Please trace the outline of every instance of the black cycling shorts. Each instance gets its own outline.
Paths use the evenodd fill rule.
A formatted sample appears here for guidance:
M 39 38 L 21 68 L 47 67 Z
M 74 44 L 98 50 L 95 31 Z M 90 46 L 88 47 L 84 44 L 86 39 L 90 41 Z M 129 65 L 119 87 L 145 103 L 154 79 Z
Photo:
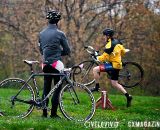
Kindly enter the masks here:
M 118 69 L 114 69 L 107 71 L 108 75 L 108 78 L 112 80 L 118 80 L 119 75 L 119 71 L 121 70 Z
M 108 78 L 112 80 L 118 80 L 119 74 L 120 69 L 115 69 L 113 68 L 111 63 L 106 63 L 104 64 L 103 64 L 99 66 L 100 70 L 100 72 L 107 72 L 108 74 Z

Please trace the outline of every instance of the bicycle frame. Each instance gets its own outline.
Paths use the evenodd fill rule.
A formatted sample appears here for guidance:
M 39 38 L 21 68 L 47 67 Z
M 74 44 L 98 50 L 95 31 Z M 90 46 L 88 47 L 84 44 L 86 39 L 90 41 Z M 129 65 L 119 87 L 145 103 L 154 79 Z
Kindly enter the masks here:
M 46 111 L 51 110 L 48 106 L 48 105 L 53 107 L 54 106 L 48 104 L 48 100 L 52 95 L 52 94 L 56 92 L 58 87 L 59 94 L 59 98 L 55 100 L 57 100 L 59 104 L 60 110 L 64 116 L 65 117 L 70 120 L 74 120 L 79 122 L 86 121 L 90 120 L 93 116 L 95 111 L 95 100 L 93 95 L 89 89 L 84 85 L 80 83 L 72 81 L 71 76 L 72 75 L 81 73 L 81 68 L 78 66 L 73 66 L 70 68 L 64 68 L 64 70 L 59 73 L 50 73 L 36 72 L 30 71 L 31 73 L 26 80 L 24 80 L 20 78 L 9 78 L 5 79 L 1 82 L 0 83 L 0 87 L 2 91 L 1 93 L 2 93 L 0 97 L 3 101 L 0 102 L 1 106 L 1 110 L 5 116 L 12 117 L 24 118 L 31 114 L 34 108 L 38 109 L 38 110 L 42 109 L 42 110 L 46 109 Z M 38 87 L 39 85 L 38 81 L 39 81 L 37 78 L 39 75 L 41 79 L 44 77 L 54 78 L 57 76 L 59 80 L 56 83 L 46 95 L 41 96 L 41 98 L 38 98 L 41 91 Z M 31 61 L 25 60 L 24 62 L 28 64 L 32 71 L 32 65 L 39 62 L 35 61 Z M 82 115 L 80 115 L 81 109 L 86 109 L 86 112 Z M 80 107 L 79 111 L 77 111 L 77 107 Z M 53 97 L 54 99 L 54 94 Z
M 67 75 L 68 74 L 62 73 L 58 73 L 60 74 L 54 73 L 38 73 L 30 72 L 32 73 L 31 75 L 25 83 L 14 97 L 12 97 L 12 103 L 14 103 L 14 100 L 18 100 L 18 101 L 30 104 L 39 105 L 39 104 L 43 104 L 47 99 L 48 98 L 52 95 L 57 88 L 61 85 L 64 80 L 65 80 L 70 84 L 72 84 L 72 82 Z M 19 95 L 19 94 L 24 88 L 26 84 L 28 84 L 33 78 L 34 87 L 36 90 L 36 98 L 39 97 L 37 98 L 41 97 L 39 95 L 39 91 L 37 83 L 35 77 L 38 76 L 44 76 L 42 77 L 47 76 L 61 76 L 61 78 L 57 84 L 55 85 L 54 86 L 50 91 L 48 95 L 40 102 L 26 101 L 21 100 L 16 97 Z
M 130 88 L 135 86 L 139 84 L 143 79 L 143 68 L 137 63 L 133 61 L 124 61 L 126 60 L 122 61 L 122 67 L 124 67 L 120 70 L 118 80 L 120 84 L 127 88 Z M 101 62 L 97 61 L 96 57 L 99 56 L 98 52 L 91 46 L 85 46 L 84 49 L 88 52 L 90 57 L 89 60 L 82 61 L 82 62 L 78 64 L 81 69 L 83 68 L 83 64 L 87 64 L 86 65 L 82 74 L 83 75 L 79 75 L 82 77 L 79 77 L 82 82 L 83 80 L 83 83 L 87 86 L 88 86 L 95 82 L 95 79 L 90 76 L 88 78 L 85 82 L 85 80 L 88 74 L 89 76 L 90 72 L 90 71 L 94 65 L 98 66 L 103 63 L 99 63 Z M 131 67 L 133 66 L 135 70 L 137 76 L 138 74 L 139 76 L 139 78 L 135 80 L 132 78 L 136 75 L 133 73 L 132 74 L 132 70 L 131 69 L 131 73 L 127 66 Z M 123 80 L 127 79 L 128 82 L 129 80 L 131 84 L 127 84 L 129 83 L 125 81 L 124 82 L 120 82 L 123 81 L 120 79 L 124 79 Z M 76 81 L 75 78 L 75 76 L 73 76 L 74 81 Z M 86 81 L 89 79 L 91 81 Z M 121 72 L 126 72 L 124 73 Z M 127 50 L 126 52 L 128 52 Z M 107 62 L 103 62 L 105 63 Z M 133 76 L 131 75 L 135 75 Z

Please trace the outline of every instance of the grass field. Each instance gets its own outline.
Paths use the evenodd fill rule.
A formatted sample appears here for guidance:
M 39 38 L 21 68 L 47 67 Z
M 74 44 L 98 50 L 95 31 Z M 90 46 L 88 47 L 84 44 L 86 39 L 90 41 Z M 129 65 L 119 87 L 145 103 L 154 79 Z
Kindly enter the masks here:
M 160 97 L 134 96 L 133 99 L 132 107 L 128 108 L 124 107 L 126 106 L 126 100 L 124 96 L 120 95 L 109 95 L 110 99 L 111 100 L 113 105 L 116 109 L 115 111 L 109 110 L 103 110 L 99 108 L 97 109 L 95 114 L 94 116 L 89 122 L 85 123 L 79 123 L 71 121 L 66 120 L 63 116 L 59 110 L 59 115 L 63 118 L 60 120 L 61 119 L 42 118 L 41 115 L 42 114 L 40 110 L 34 109 L 34 110 L 30 116 L 24 119 L 11 118 L 3 117 L 0 116 L 0 130 L 87 130 L 108 129 L 112 129 L 108 127 L 116 126 L 114 129 L 120 129 L 124 130 L 133 129 L 146 129 L 148 130 L 153 129 L 157 130 L 160 129 Z M 157 123 L 153 125 L 157 127 L 150 126 L 149 128 L 143 127 L 135 127 L 134 121 L 135 122 L 144 122 L 146 121 L 150 123 Z M 95 99 L 97 99 L 99 95 L 97 92 L 95 95 L 94 93 Z M 97 127 L 101 127 L 104 122 L 105 124 L 105 128 L 99 128 Z M 81 114 L 82 114 L 86 111 L 82 110 Z M 118 127 L 116 125 L 118 124 Z

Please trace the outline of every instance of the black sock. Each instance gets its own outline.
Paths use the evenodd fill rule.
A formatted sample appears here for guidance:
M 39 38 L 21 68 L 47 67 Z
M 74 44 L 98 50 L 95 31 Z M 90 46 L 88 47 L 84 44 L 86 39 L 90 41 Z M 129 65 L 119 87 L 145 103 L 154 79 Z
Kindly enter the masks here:
M 99 88 L 99 83 L 96 83 L 96 86 L 94 87 Z
M 125 93 L 126 98 L 128 99 L 129 98 L 129 94 L 127 93 Z

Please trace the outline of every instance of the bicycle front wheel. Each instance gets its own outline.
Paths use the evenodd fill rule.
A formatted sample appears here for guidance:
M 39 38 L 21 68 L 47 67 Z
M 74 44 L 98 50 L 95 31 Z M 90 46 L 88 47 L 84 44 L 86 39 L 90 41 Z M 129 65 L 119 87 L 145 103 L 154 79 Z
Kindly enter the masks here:
M 119 79 L 118 79 L 120 84 L 127 88 L 131 88 L 137 86 L 143 79 L 144 73 L 143 69 L 138 63 L 134 62 L 123 62 L 123 67 L 119 74 Z
M 0 84 L 0 113 L 2 116 L 19 117 L 24 118 L 29 115 L 32 111 L 34 107 L 31 103 L 28 102 L 36 100 L 35 99 L 35 97 L 34 92 L 32 88 L 32 87 L 23 80 L 18 78 L 8 78 L 10 79 L 3 80 Z
M 89 61 L 84 61 L 80 63 L 79 64 L 80 68 L 81 66 L 81 73 L 73 73 L 73 79 L 75 82 L 79 82 L 87 86 L 93 84 L 95 81 L 93 75 L 93 68 L 99 65 L 98 64 L 98 63 L 95 62 L 91 60 L 87 60 Z
M 81 122 L 87 121 L 91 119 L 93 116 L 95 112 L 95 101 L 94 97 L 89 89 L 85 86 L 81 84 L 77 83 L 73 83 L 73 85 L 67 84 L 62 90 L 60 94 L 60 109 L 63 114 L 67 119 L 76 121 Z

